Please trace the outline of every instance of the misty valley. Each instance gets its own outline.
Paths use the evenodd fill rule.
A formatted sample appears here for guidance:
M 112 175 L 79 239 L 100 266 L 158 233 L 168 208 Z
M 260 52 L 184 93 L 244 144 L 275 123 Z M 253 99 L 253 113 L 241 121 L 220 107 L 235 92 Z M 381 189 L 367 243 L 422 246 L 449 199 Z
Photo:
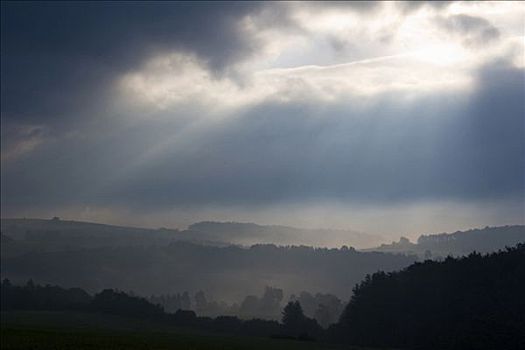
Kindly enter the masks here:
M 390 244 L 381 244 L 374 248 L 354 249 L 351 235 L 341 248 L 270 244 L 291 232 L 300 234 L 302 230 L 285 227 L 248 224 L 208 222 L 191 225 L 188 230 L 142 229 L 69 221 L 54 218 L 50 220 L 32 219 L 2 219 L 2 307 L 5 324 L 21 321 L 16 312 L 36 310 L 51 312 L 77 312 L 81 314 L 107 314 L 131 318 L 147 319 L 164 327 L 170 324 L 185 328 L 230 334 L 320 341 L 324 344 L 348 343 L 372 346 L 418 347 L 423 341 L 406 334 L 401 339 L 399 333 L 368 336 L 370 327 L 384 329 L 403 326 L 398 323 L 428 322 L 440 340 L 436 348 L 458 348 L 444 331 L 439 331 L 427 315 L 403 315 L 420 302 L 430 303 L 428 312 L 439 306 L 427 289 L 456 288 L 467 283 L 482 267 L 475 264 L 501 264 L 499 256 L 508 256 L 509 264 L 495 267 L 509 269 L 502 283 L 515 283 L 514 289 L 487 290 L 486 298 L 503 298 L 499 302 L 508 303 L 508 297 L 499 293 L 512 292 L 515 299 L 523 289 L 524 254 L 525 226 L 488 227 L 461 232 L 423 235 L 414 244 L 405 238 Z M 264 243 L 243 246 L 235 239 L 241 236 L 244 228 L 249 239 Z M 457 269 L 457 274 L 442 275 L 439 269 Z M 498 342 L 506 341 L 513 348 L 512 339 L 502 333 Z M 479 329 L 474 327 L 473 332 L 485 332 L 487 325 L 481 324 Z M 388 324 L 367 325 L 367 322 L 385 322 L 396 315 Z M 328 230 L 319 230 L 325 240 L 329 240 Z M 287 308 L 292 310 L 291 321 L 286 321 Z M 505 315 L 505 322 L 519 322 L 520 315 L 513 321 Z M 402 298 L 395 304 L 389 304 L 388 299 Z M 476 309 L 483 300 L 471 301 Z M 407 285 L 398 292 L 399 282 Z M 460 296 L 455 296 L 455 302 L 463 302 Z M 491 314 L 498 327 L 497 314 Z M 471 283 L 487 283 L 474 279 Z M 388 304 L 400 308 L 390 310 Z M 520 323 L 511 325 L 519 330 Z M 489 278 L 483 274 L 475 278 Z M 375 312 L 382 313 L 369 319 Z M 381 287 L 386 282 L 394 284 Z M 409 330 L 401 328 L 400 334 Z M 416 288 L 411 296 L 410 288 Z

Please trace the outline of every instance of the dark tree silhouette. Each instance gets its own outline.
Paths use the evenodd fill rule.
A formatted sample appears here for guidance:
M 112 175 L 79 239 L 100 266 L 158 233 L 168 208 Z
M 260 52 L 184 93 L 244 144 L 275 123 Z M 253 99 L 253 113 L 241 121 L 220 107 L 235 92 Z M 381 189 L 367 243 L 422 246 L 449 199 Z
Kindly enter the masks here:
M 1 286 L 1 310 L 83 310 L 87 309 L 92 298 L 87 292 L 79 288 L 73 288 L 67 289 L 55 286 L 48 285 L 44 286 L 37 285 L 30 279 L 25 286 L 14 286 L 8 279 L 4 279 Z
M 310 319 L 304 315 L 301 305 L 298 301 L 290 301 L 283 310 L 283 315 L 282 319 L 283 329 L 286 335 L 306 339 L 310 339 L 318 337 L 322 333 L 322 329 L 314 319 Z
M 282 325 L 275 321 L 258 319 L 246 320 L 225 316 L 214 318 L 198 316 L 194 311 L 178 309 L 175 313 L 165 313 L 160 306 L 150 303 L 146 299 L 109 289 L 92 296 L 78 288 L 67 289 L 56 286 L 41 286 L 31 280 L 24 286 L 13 285 L 8 279 L 1 283 L 1 311 L 20 310 L 67 310 L 113 314 L 133 318 L 146 318 L 176 326 L 223 332 L 236 335 L 275 336 L 307 340 L 333 340 L 353 345 L 415 349 L 505 349 L 512 350 L 525 349 L 525 266 L 525 244 L 486 256 L 475 252 L 464 258 L 449 257 L 441 261 L 427 261 L 414 264 L 403 270 L 392 273 L 378 272 L 368 276 L 354 288 L 352 297 L 338 323 L 324 331 L 315 320 L 304 314 L 301 301 L 291 300 L 282 311 Z M 300 299 L 307 301 L 318 319 L 325 320 L 334 315 L 327 306 L 331 304 L 333 310 L 341 301 L 329 295 L 301 293 Z M 282 290 L 267 288 L 262 298 L 249 297 L 247 303 L 256 307 L 274 307 L 282 297 Z M 188 292 L 178 299 L 179 307 L 190 302 Z M 210 305 L 203 293 L 198 293 L 198 305 Z
M 157 317 L 164 313 L 160 306 L 152 304 L 143 298 L 131 296 L 123 292 L 117 291 L 110 289 L 106 289 L 94 296 L 91 306 L 94 310 L 114 314 L 126 316 Z
M 287 328 L 291 330 L 295 329 L 299 329 L 302 325 L 304 321 L 305 317 L 301 306 L 298 301 L 290 301 L 285 307 L 283 311 L 282 324 Z
M 342 316 L 337 329 L 342 340 L 356 345 L 435 349 L 525 349 L 525 244 L 501 252 L 483 256 L 475 252 L 466 257 L 457 259 L 449 257 L 442 262 L 428 261 L 414 264 L 400 272 L 390 273 L 379 272 L 367 277 L 353 289 L 353 295 Z

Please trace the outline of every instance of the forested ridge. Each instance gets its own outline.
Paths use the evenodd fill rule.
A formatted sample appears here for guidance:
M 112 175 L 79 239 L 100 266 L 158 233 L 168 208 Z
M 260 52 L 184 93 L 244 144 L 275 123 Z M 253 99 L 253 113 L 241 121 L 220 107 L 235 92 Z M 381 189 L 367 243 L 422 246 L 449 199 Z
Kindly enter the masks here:
M 283 308 L 281 322 L 255 319 L 243 320 L 233 316 L 201 317 L 193 311 L 180 309 L 170 314 L 146 299 L 116 290 L 106 289 L 93 296 L 79 288 L 67 289 L 61 287 L 36 285 L 31 281 L 24 286 L 16 286 L 7 280 L 3 280 L 1 290 L 2 310 L 68 310 L 111 314 L 131 317 L 148 318 L 179 326 L 237 334 L 277 337 L 286 337 L 365 346 L 419 349 L 523 349 L 525 345 L 525 298 L 525 245 L 520 244 L 515 247 L 487 255 L 476 253 L 460 258 L 449 257 L 441 261 L 431 261 L 417 262 L 400 271 L 387 273 L 380 271 L 367 276 L 354 287 L 352 296 L 339 321 L 324 331 L 315 319 L 305 316 L 300 299 L 292 300 Z
M 36 282 L 62 285 L 66 287 L 77 286 L 92 292 L 107 288 L 111 288 L 135 292 L 147 296 L 154 294 L 173 294 L 188 291 L 192 293 L 202 290 L 216 300 L 239 301 L 247 295 L 256 295 L 269 286 L 280 288 L 288 294 L 297 294 L 304 291 L 334 294 L 341 299 L 348 299 L 351 288 L 367 274 L 380 270 L 391 271 L 405 267 L 415 261 L 416 257 L 377 252 L 360 252 L 350 248 L 333 249 L 296 246 L 255 245 L 248 248 L 235 246 L 221 247 L 209 246 L 185 242 L 174 242 L 166 246 L 107 247 L 66 250 L 53 252 L 31 251 L 22 255 L 2 257 L 2 276 L 18 283 L 23 283 L 31 278 Z
M 409 254 L 414 254 L 424 258 L 444 258 L 449 255 L 454 256 L 459 256 L 466 255 L 472 252 L 488 253 L 503 249 L 508 246 L 514 246 L 519 243 L 525 243 L 525 226 L 521 225 L 505 225 L 507 226 L 476 228 L 464 231 L 458 231 L 451 233 L 425 234 L 419 236 L 415 244 L 405 237 L 401 237 L 399 241 L 388 244 L 383 244 L 376 248 L 366 249 L 366 251 L 376 251 Z
M 342 341 L 354 344 L 373 346 L 391 346 L 403 348 L 466 349 L 525 349 L 525 245 L 521 244 L 500 252 L 484 255 L 473 253 L 466 257 L 456 258 L 449 257 L 441 261 L 430 261 L 418 262 L 398 272 L 378 272 L 368 276 L 353 289 L 353 295 L 342 316 L 337 328 Z

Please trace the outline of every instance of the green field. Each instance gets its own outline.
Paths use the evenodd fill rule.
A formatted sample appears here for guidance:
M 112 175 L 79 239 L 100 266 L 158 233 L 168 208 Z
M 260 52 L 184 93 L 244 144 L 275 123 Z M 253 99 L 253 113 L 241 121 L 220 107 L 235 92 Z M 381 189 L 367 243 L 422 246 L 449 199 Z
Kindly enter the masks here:
M 224 335 L 171 327 L 165 324 L 158 324 L 150 322 L 103 315 L 62 312 L 2 312 L 1 333 L 1 346 L 2 350 L 11 349 L 156 349 L 192 349 L 196 350 L 225 349 L 269 349 L 273 350 L 286 349 L 303 349 L 307 350 L 324 349 L 342 349 L 328 344 L 290 340 Z

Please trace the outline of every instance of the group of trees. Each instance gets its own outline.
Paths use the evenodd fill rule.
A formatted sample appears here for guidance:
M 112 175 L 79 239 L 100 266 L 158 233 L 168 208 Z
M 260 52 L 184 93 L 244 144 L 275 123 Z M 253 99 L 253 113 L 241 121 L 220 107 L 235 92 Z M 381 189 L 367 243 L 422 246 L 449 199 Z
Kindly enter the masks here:
M 337 322 L 343 310 L 344 306 L 343 302 L 338 298 L 332 294 L 320 293 L 313 295 L 309 292 L 303 291 L 297 296 L 293 295 L 289 298 L 293 301 L 298 301 L 304 311 L 305 315 L 314 319 L 324 328 L 325 328 Z
M 439 349 L 525 349 L 525 245 L 521 244 L 501 252 L 485 255 L 474 253 L 462 258 L 449 257 L 441 261 L 427 261 L 414 264 L 399 272 L 387 273 L 379 272 L 367 277 L 354 288 L 352 297 L 345 309 L 339 324 L 331 329 L 340 340 L 352 344 L 383 347 Z
M 262 297 L 252 296 L 247 296 L 240 305 L 238 312 L 239 316 L 244 319 L 256 318 L 271 319 L 279 319 L 281 308 L 281 302 L 284 296 L 282 289 L 266 287 Z
M 367 251 L 376 251 L 407 254 L 413 254 L 425 259 L 440 259 L 450 256 L 460 256 L 467 255 L 475 251 L 481 253 L 489 253 L 514 246 L 519 243 L 525 243 L 525 225 L 508 225 L 497 227 L 487 227 L 480 229 L 473 229 L 465 231 L 459 231 L 452 233 L 446 233 L 422 235 L 418 238 L 416 243 L 413 243 L 408 239 L 402 236 L 399 241 L 388 244 L 383 244 L 377 248 L 367 249 Z
M 322 329 L 315 319 L 309 318 L 305 316 L 301 305 L 298 301 L 291 301 L 284 307 L 282 321 L 285 332 L 287 334 L 300 339 L 312 339 L 309 337 L 318 338 L 322 336 Z
M 164 310 L 159 305 L 153 304 L 143 298 L 127 294 L 127 293 L 110 289 L 105 289 L 94 296 L 90 303 L 89 308 L 96 311 L 124 316 L 139 317 L 157 318 L 164 316 Z
M 92 312 L 158 321 L 177 326 L 246 335 L 297 338 L 305 340 L 312 340 L 318 338 L 323 334 L 323 330 L 315 320 L 305 316 L 298 302 L 290 302 L 282 311 L 283 323 L 273 320 L 256 319 L 243 320 L 234 316 L 218 316 L 214 318 L 203 316 L 199 316 L 192 310 L 179 309 L 173 313 L 166 313 L 160 305 L 151 303 L 144 298 L 120 291 L 110 289 L 106 289 L 92 296 L 83 290 L 78 288 L 68 289 L 56 286 L 47 285 L 43 286 L 36 284 L 31 280 L 24 286 L 13 285 L 8 279 L 4 279 L 1 285 L 1 307 L 2 311 L 20 310 L 75 311 Z M 272 294 L 280 294 L 282 299 L 282 290 L 267 288 L 262 299 L 268 301 Z M 197 299 L 204 296 L 200 293 L 197 293 Z
M 86 309 L 92 300 L 92 296 L 80 288 L 73 288 L 67 289 L 56 286 L 47 285 L 43 286 L 36 284 L 30 279 L 25 286 L 20 286 L 14 285 L 7 279 L 3 279 L 1 286 L 1 310 L 79 310 Z
M 487 255 L 476 253 L 460 258 L 449 257 L 441 261 L 426 261 L 416 263 L 398 272 L 378 272 L 366 276 L 363 281 L 355 286 L 350 302 L 345 307 L 339 322 L 324 330 L 315 319 L 304 314 L 302 303 L 310 309 L 312 300 L 336 303 L 331 298 L 321 294 L 314 296 L 302 293 L 287 304 L 282 312 L 282 321 L 257 319 L 245 320 L 232 316 L 205 317 L 197 315 L 194 311 L 178 309 L 175 313 L 167 313 L 159 306 L 139 297 L 113 290 L 105 290 L 93 296 L 80 289 L 66 289 L 54 286 L 39 286 L 30 281 L 24 286 L 15 286 L 5 279 L 1 286 L 1 310 L 21 309 L 26 310 L 79 310 L 153 319 L 179 326 L 247 335 L 288 337 L 307 340 L 318 339 L 368 347 L 390 347 L 414 349 L 525 349 L 525 244 L 520 244 L 513 248 Z M 276 308 L 283 295 L 279 289 L 267 288 L 262 298 L 257 298 L 257 307 Z M 206 303 L 204 295 L 199 293 L 197 297 L 199 304 Z
M 36 249 L 19 256 L 2 255 L 2 276 L 15 281 L 24 281 L 30 278 L 48 283 L 66 286 L 78 286 L 90 292 L 95 292 L 105 288 L 133 291 L 143 296 L 181 293 L 180 286 L 191 292 L 204 290 L 216 300 L 238 301 L 239 307 L 245 295 L 256 295 L 270 283 L 286 291 L 321 291 L 346 299 L 352 287 L 368 274 L 378 270 L 391 271 L 405 267 L 415 261 L 415 257 L 374 252 L 363 253 L 347 248 L 333 249 L 306 247 L 281 247 L 273 245 L 258 245 L 247 248 L 234 246 L 218 247 L 182 242 L 176 242 L 166 246 L 130 247 L 111 247 L 45 252 Z M 1 249 L 14 250 L 19 242 L 15 240 Z M 246 318 L 254 313 L 247 311 Z
M 166 312 L 173 313 L 180 309 L 184 310 L 188 310 L 192 309 L 192 304 L 190 294 L 186 291 L 182 293 L 170 294 L 152 295 L 149 299 L 150 303 L 161 305 Z
M 506 247 L 514 246 L 518 243 L 525 243 L 525 226 L 521 225 L 508 225 L 499 227 L 486 227 L 482 229 L 474 229 L 466 231 L 459 231 L 452 233 L 446 233 L 426 235 L 421 235 L 417 241 L 417 245 L 420 251 L 428 250 L 441 255 L 451 255 L 456 256 L 468 254 L 474 251 L 482 253 L 490 253 Z
M 30 279 L 24 286 L 13 285 L 8 279 L 3 279 L 1 286 L 1 310 L 41 310 L 64 311 L 70 310 L 77 311 L 92 311 L 124 316 L 153 318 L 158 317 L 164 313 L 163 309 L 158 305 L 150 303 L 146 299 L 115 290 L 110 289 L 106 289 L 92 296 L 81 288 L 70 288 L 68 289 L 57 286 L 46 285 L 44 286 L 36 284 Z
M 257 319 L 280 320 L 284 299 L 284 293 L 282 289 L 269 287 L 267 286 L 261 296 L 249 295 L 245 297 L 242 301 L 230 304 L 226 302 L 211 300 L 203 291 L 199 291 L 192 296 L 187 292 L 168 295 L 151 296 L 148 301 L 162 306 L 166 312 L 173 313 L 180 309 L 185 310 L 191 310 L 195 311 L 197 315 L 202 316 L 214 317 L 221 316 L 236 316 L 242 319 Z M 332 294 L 324 293 L 317 293 L 314 295 L 305 291 L 301 291 L 297 296 L 293 294 L 289 297 L 290 301 L 298 301 L 301 305 L 305 315 L 316 320 L 323 328 L 327 328 L 328 326 L 337 322 L 343 309 L 343 304 L 341 300 Z

